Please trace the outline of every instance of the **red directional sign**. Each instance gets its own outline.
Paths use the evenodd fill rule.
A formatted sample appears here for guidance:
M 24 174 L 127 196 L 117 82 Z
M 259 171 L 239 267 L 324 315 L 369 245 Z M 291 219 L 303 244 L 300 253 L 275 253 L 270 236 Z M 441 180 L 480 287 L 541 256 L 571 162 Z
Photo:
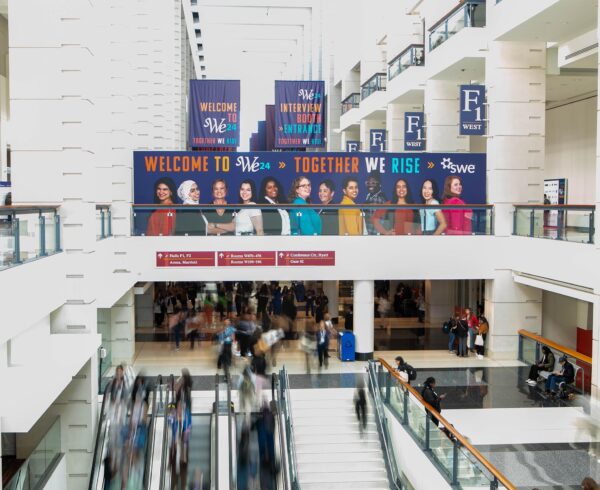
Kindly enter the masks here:
M 335 266 L 335 251 L 280 251 L 278 254 L 278 266 Z
M 156 267 L 215 267 L 215 251 L 190 252 L 170 251 L 166 252 L 156 252 Z
M 217 254 L 217 260 L 218 266 L 248 267 L 249 266 L 276 266 L 276 251 L 219 251 Z

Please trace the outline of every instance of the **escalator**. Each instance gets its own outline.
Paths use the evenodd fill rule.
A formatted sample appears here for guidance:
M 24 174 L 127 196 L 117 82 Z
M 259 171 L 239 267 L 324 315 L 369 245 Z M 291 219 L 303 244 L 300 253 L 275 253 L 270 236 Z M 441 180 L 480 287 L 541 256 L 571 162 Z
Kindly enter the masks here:
M 197 409 L 192 402 L 191 424 L 187 466 L 181 462 L 181 452 L 177 453 L 178 449 L 177 442 L 173 439 L 180 425 L 176 423 L 177 417 L 176 395 L 174 385 L 170 384 L 167 394 L 167 406 L 163 427 L 160 472 L 160 476 L 152 482 L 151 490 L 170 490 L 179 485 L 185 480 L 185 488 L 200 488 L 204 490 L 218 489 L 217 479 L 214 475 L 218 475 L 218 453 L 219 447 L 218 438 L 219 376 L 216 376 L 215 389 L 215 400 L 210 411 Z
M 125 443 L 121 438 L 122 430 L 115 425 L 115 420 L 121 420 L 120 427 L 128 426 L 130 421 L 130 407 L 127 401 L 119 405 L 113 403 L 111 391 L 112 383 L 108 383 L 105 389 L 99 417 L 89 484 L 89 490 L 107 489 L 120 487 L 120 482 L 123 477 L 123 472 L 127 473 L 126 479 L 135 479 L 141 483 L 137 488 L 149 489 L 155 465 L 156 455 L 154 450 L 157 444 L 156 435 L 161 425 L 166 399 L 166 387 L 163 383 L 162 376 L 158 376 L 154 385 L 149 387 L 150 392 L 148 396 L 148 411 L 144 433 L 135 433 L 125 438 Z M 131 453 L 122 451 L 129 441 L 134 439 L 144 445 L 137 460 Z M 112 483 L 105 480 L 111 476 L 106 465 L 110 464 L 111 458 L 117 458 L 123 461 L 118 470 L 112 477 Z M 117 452 L 109 450 L 116 446 Z M 124 400 L 128 397 L 123 395 Z M 129 391 L 124 387 L 125 392 Z
M 286 388 L 285 380 L 287 373 L 283 369 L 279 376 L 273 374 L 271 380 L 271 399 L 269 404 L 270 412 L 252 412 L 249 417 L 245 414 L 230 408 L 231 418 L 234 431 L 230 448 L 230 458 L 235 464 L 235 480 L 230 481 L 230 488 L 243 490 L 248 487 L 250 481 L 254 480 L 262 490 L 299 490 L 295 469 L 290 467 L 295 465 L 295 456 L 290 455 L 290 448 L 288 441 L 293 439 L 292 429 L 287 415 L 289 408 L 287 396 L 285 392 Z M 229 382 L 228 388 L 232 389 Z

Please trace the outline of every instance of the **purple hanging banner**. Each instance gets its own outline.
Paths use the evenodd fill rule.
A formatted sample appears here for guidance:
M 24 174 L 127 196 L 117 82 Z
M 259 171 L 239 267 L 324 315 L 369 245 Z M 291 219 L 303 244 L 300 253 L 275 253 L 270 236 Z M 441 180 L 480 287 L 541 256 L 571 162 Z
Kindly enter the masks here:
M 238 147 L 240 135 L 239 124 L 240 102 L 240 80 L 190 80 L 189 113 L 189 144 L 191 148 Z
M 274 105 L 266 105 L 265 108 L 266 130 L 266 151 L 273 151 L 275 142 L 275 109 Z
M 324 146 L 325 122 L 324 92 L 325 88 L 324 81 L 275 81 L 275 148 L 316 148 Z

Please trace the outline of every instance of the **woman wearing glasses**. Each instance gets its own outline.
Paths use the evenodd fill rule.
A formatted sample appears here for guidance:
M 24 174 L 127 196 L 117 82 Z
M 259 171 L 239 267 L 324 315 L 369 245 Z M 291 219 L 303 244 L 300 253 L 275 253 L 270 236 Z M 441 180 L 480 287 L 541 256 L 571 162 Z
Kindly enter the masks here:
M 314 209 L 306 208 L 308 209 L 290 209 L 290 226 L 292 235 L 320 235 L 322 230 L 322 225 L 320 217 Z M 294 180 L 290 189 L 289 197 L 289 201 L 296 205 L 305 205 L 310 203 L 311 187 L 310 181 L 304 176 L 300 176 Z

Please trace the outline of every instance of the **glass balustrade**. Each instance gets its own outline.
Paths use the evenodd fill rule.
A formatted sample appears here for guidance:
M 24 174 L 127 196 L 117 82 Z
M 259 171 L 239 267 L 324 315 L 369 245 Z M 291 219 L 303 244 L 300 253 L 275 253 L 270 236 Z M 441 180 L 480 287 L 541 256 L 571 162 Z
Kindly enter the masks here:
M 360 93 L 352 93 L 341 102 L 341 114 L 344 114 L 350 110 L 355 108 L 359 108 L 360 98 Z
M 595 239 L 595 226 L 594 222 L 595 206 L 581 205 L 515 205 L 513 217 L 513 235 L 539 238 L 543 238 L 573 242 L 593 244 Z
M 364 100 L 372 94 L 378 91 L 386 91 L 386 86 L 387 78 L 385 73 L 377 73 L 370 78 L 363 84 L 361 86 L 361 100 Z
M 0 269 L 5 268 L 31 260 L 50 255 L 61 251 L 60 242 L 60 218 L 57 212 L 57 208 L 51 207 L 6 206 L 0 208 Z
M 424 57 L 425 53 L 423 45 L 411 45 L 402 52 L 389 63 L 388 68 L 388 80 L 391 80 L 407 69 L 412 66 L 424 66 Z
M 485 0 L 471 0 L 462 3 L 437 22 L 429 31 L 429 51 L 433 50 L 445 42 L 451 37 L 466 27 L 486 27 L 486 9 Z
M 399 375 L 383 360 L 369 361 L 369 370 L 376 369 L 380 388 L 379 393 L 391 412 L 423 450 L 429 453 L 436 466 L 454 488 L 470 489 L 475 488 L 487 488 L 491 489 L 502 488 L 514 489 L 515 487 L 486 459 L 449 423 L 438 413 L 425 403 L 417 390 L 399 379 Z
M 566 356 L 568 361 L 575 367 L 575 378 L 572 385 L 575 390 L 581 393 L 590 393 L 591 389 L 592 363 L 592 358 L 570 348 L 562 345 L 529 331 L 522 329 L 518 331 L 519 337 L 519 344 L 518 348 L 519 356 L 519 360 L 525 363 L 529 366 L 538 362 L 542 357 L 542 346 L 548 346 L 557 360 L 562 356 Z
M 372 204 L 341 205 L 291 204 L 261 205 L 173 205 L 167 206 L 133 205 L 133 236 L 213 236 L 236 235 L 240 236 L 261 235 L 326 235 L 330 236 L 399 235 L 493 235 L 493 205 L 416 205 Z
M 32 490 L 39 488 L 39 484 L 48 476 L 48 472 L 53 470 L 54 464 L 61 453 L 60 417 L 57 417 L 52 424 L 40 442 L 9 482 L 4 488 L 7 490 Z
M 101 240 L 112 236 L 111 210 L 109 205 L 96 205 L 96 240 Z

